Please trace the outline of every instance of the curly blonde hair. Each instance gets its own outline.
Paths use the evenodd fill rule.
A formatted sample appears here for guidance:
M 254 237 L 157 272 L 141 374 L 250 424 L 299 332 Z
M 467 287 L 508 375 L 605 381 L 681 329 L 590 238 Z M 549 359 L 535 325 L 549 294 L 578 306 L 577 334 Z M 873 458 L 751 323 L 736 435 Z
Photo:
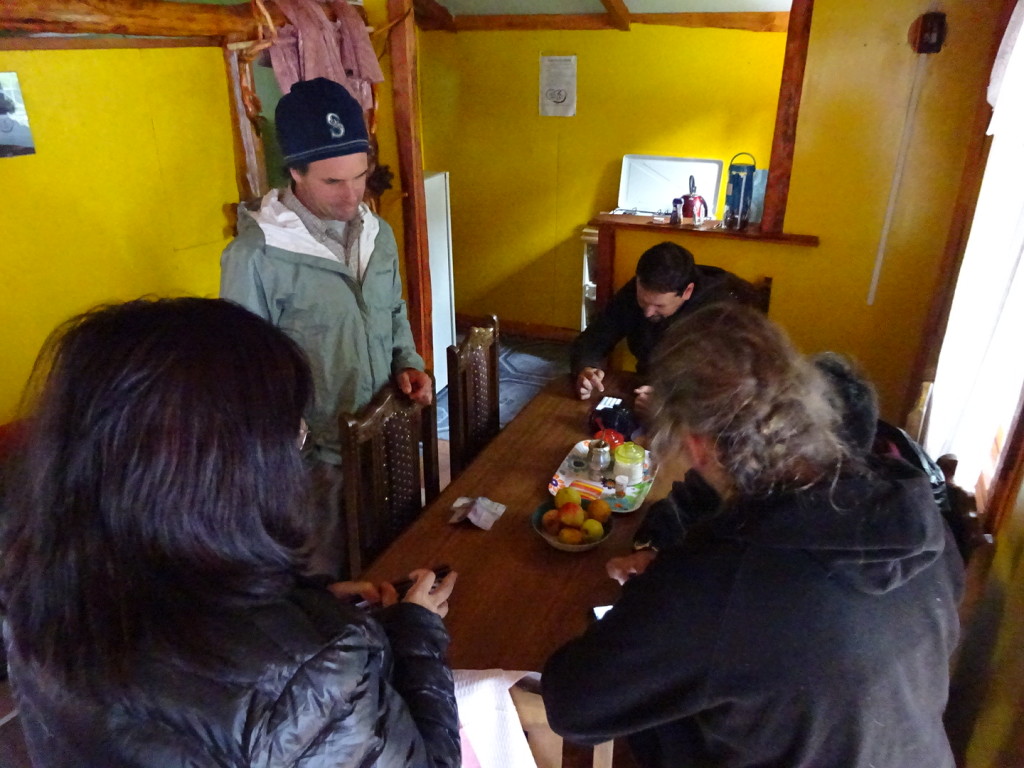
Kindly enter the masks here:
M 757 311 L 734 304 L 715 304 L 680 319 L 664 336 L 649 367 L 652 373 L 655 451 L 677 441 L 684 432 L 713 437 L 716 457 L 736 493 L 745 496 L 765 496 L 777 491 L 805 487 L 836 473 L 849 452 L 837 435 L 839 419 L 831 404 L 829 387 L 820 372 L 797 352 L 782 330 Z

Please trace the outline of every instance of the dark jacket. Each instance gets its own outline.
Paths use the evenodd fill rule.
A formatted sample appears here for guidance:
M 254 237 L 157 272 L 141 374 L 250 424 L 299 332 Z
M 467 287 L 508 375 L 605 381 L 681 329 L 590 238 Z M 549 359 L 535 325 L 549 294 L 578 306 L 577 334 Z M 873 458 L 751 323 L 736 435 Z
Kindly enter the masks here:
M 684 480 L 674 482 L 668 496 L 651 504 L 634 536 L 634 548 L 652 548 L 660 551 L 680 544 L 690 528 L 701 520 L 716 513 L 722 503 L 719 495 L 703 478 L 699 473 L 691 469 L 686 472 Z
M 721 301 L 753 301 L 752 286 L 731 273 L 716 267 L 697 265 L 699 276 L 695 282 L 692 295 L 675 314 L 660 322 L 652 323 L 645 318 L 636 298 L 636 277 L 632 278 L 613 297 L 606 309 L 574 340 L 570 350 L 571 371 L 574 375 L 586 367 L 605 368 L 606 359 L 618 342 L 625 338 L 630 352 L 637 358 L 637 372 L 644 374 L 655 346 L 669 327 L 681 317 L 706 305 Z
M 33 765 L 50 767 L 111 768 L 151 766 L 301 768 L 388 766 L 444 767 L 460 765 L 460 746 L 452 677 L 444 659 L 449 637 L 439 616 L 419 606 L 404 603 L 381 612 L 380 623 L 361 611 L 341 604 L 324 589 L 300 588 L 276 604 L 223 617 L 224 646 L 233 650 L 210 671 L 165 654 L 155 654 L 139 665 L 127 690 L 104 689 L 91 696 L 64 690 L 62 685 L 33 674 L 9 646 L 11 676 Z
M 557 651 L 543 670 L 543 695 L 553 730 L 572 740 L 593 743 L 626 736 L 642 766 L 746 766 L 798 768 L 952 768 L 953 760 L 941 719 L 947 695 L 948 661 L 958 638 L 957 604 L 962 588 L 962 565 L 924 479 L 915 473 L 885 478 L 868 473 L 765 500 L 740 502 L 693 527 L 682 546 L 660 553 L 644 574 L 628 581 L 613 609 L 582 636 Z

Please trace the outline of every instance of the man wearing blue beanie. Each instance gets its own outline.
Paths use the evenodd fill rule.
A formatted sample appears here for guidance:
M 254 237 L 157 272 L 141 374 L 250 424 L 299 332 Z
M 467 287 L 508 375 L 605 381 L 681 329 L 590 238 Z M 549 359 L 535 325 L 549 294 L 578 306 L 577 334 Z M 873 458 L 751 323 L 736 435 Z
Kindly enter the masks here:
M 289 188 L 270 191 L 262 200 L 238 206 L 238 234 L 222 254 L 220 296 L 242 305 L 287 332 L 307 353 L 314 374 L 315 399 L 305 416 L 313 442 L 314 488 L 327 527 L 317 533 L 324 552 L 314 553 L 314 569 L 338 574 L 344 549 L 338 532 L 340 485 L 339 414 L 359 411 L 392 377 L 399 388 L 417 402 L 430 403 L 433 385 L 414 346 L 402 293 L 397 246 L 391 227 L 363 202 L 368 172 L 368 137 L 361 106 L 342 85 L 324 78 L 297 82 L 279 102 L 275 116 L 278 137 L 291 180 Z

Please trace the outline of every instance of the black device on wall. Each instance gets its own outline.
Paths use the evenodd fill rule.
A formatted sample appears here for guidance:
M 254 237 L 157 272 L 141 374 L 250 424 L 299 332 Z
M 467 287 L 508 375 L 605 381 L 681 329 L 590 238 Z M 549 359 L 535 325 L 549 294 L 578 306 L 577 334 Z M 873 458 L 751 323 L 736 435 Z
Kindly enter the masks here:
M 915 52 L 924 54 L 939 53 L 945 41 L 947 31 L 946 14 L 941 12 L 928 12 L 919 17 L 912 26 L 910 32 L 911 43 Z

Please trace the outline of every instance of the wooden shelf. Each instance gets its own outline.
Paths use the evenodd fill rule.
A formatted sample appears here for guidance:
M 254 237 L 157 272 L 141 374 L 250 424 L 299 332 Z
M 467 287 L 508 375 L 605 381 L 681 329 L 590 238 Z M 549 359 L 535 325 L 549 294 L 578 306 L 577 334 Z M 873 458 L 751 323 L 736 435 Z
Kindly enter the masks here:
M 619 229 L 686 234 L 690 234 L 702 237 L 721 238 L 812 247 L 819 246 L 819 237 L 812 235 L 790 234 L 786 233 L 768 234 L 752 228 L 741 230 L 728 230 L 720 228 L 706 228 L 710 225 L 703 225 L 700 229 L 689 225 L 683 226 L 652 222 L 652 215 L 641 215 L 600 213 L 589 222 L 589 226 L 599 228 L 612 227 Z

